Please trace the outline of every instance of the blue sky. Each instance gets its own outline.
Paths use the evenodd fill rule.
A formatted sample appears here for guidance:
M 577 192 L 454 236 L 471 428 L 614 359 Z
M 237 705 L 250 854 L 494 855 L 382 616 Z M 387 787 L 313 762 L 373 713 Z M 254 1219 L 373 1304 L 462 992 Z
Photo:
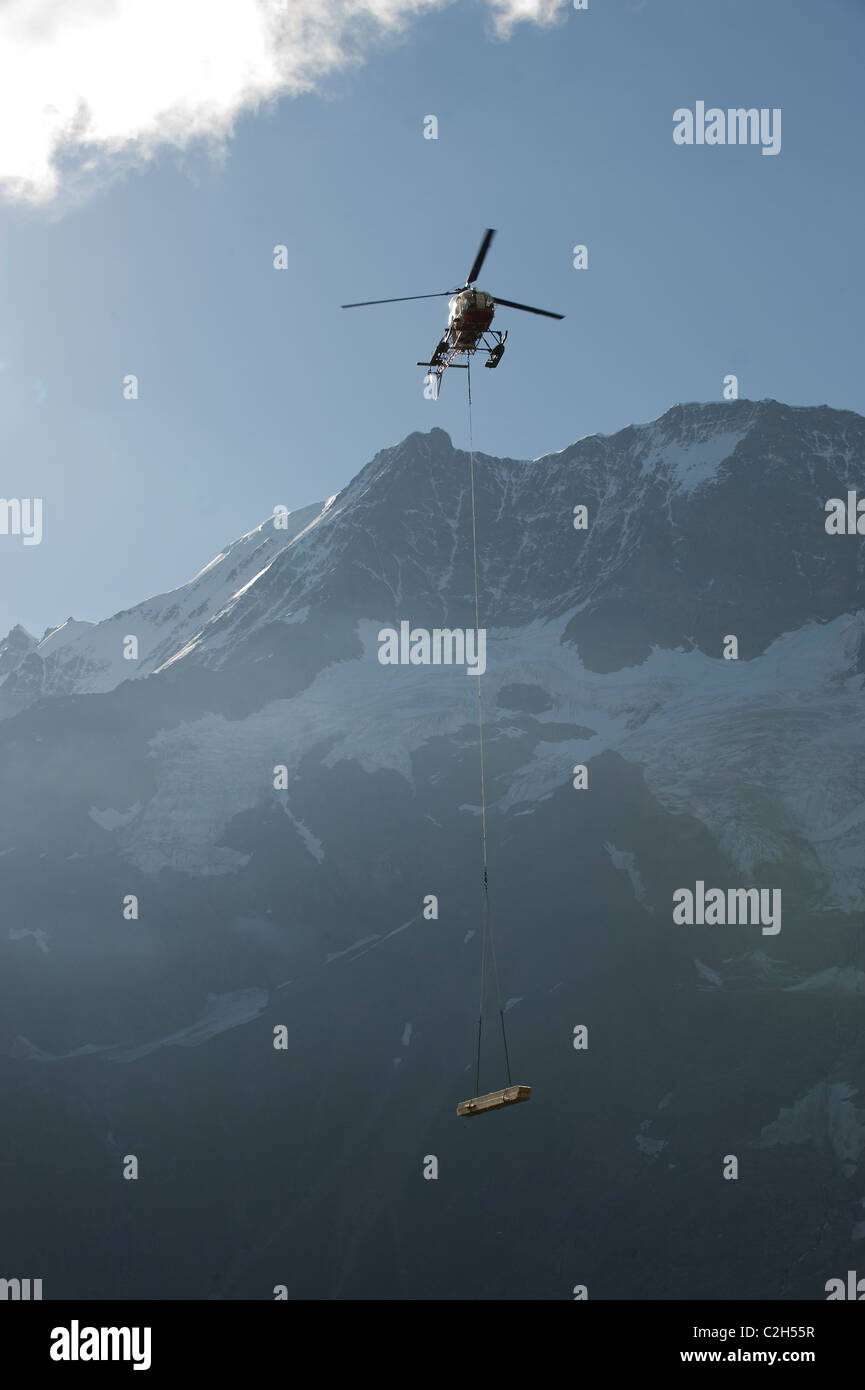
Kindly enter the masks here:
M 519 22 L 501 38 L 489 3 L 368 0 L 390 15 L 410 11 L 400 34 L 354 36 L 355 63 L 331 64 L 325 38 L 302 69 L 283 46 L 287 92 L 220 116 L 212 96 L 199 120 L 224 134 L 219 150 L 158 119 L 139 140 L 134 125 L 150 96 L 149 51 L 105 99 L 117 131 L 65 149 L 55 184 L 21 185 L 20 170 L 38 147 L 35 107 L 0 142 L 0 409 L 3 443 L 0 496 L 44 499 L 42 544 L 0 535 L 0 636 L 17 621 L 38 633 L 69 616 L 98 619 L 187 580 L 229 541 L 259 523 L 278 503 L 296 508 L 339 491 L 378 449 L 437 424 L 466 444 L 465 373 L 450 373 L 438 402 L 425 400 L 419 359 L 430 352 L 446 323 L 446 300 L 341 311 L 343 301 L 448 289 L 464 279 L 485 226 L 499 230 L 479 283 L 493 293 L 566 313 L 562 324 L 500 309 L 496 325 L 510 329 L 507 352 L 496 373 L 475 371 L 475 446 L 488 453 L 533 458 L 583 436 L 654 418 L 677 401 L 720 400 L 725 373 L 738 374 L 740 396 L 865 410 L 860 323 L 865 196 L 862 177 L 864 7 L 855 0 L 590 0 L 586 12 L 556 0 L 531 0 L 558 23 Z M 782 150 L 775 158 L 754 147 L 678 147 L 672 139 L 674 109 L 706 105 L 782 108 Z M 201 57 L 195 27 L 171 26 L 172 8 L 153 0 L 154 65 L 166 40 L 180 76 Z M 42 74 L 71 68 L 45 2 L 45 26 L 21 39 L 20 69 L 32 59 Z M 91 49 L 110 70 L 118 30 L 100 35 L 97 5 L 69 0 L 64 20 L 84 12 Z M 139 376 L 139 400 L 123 400 L 122 378 Z M 574 244 L 589 246 L 589 269 L 572 268 Z M 273 245 L 289 247 L 289 269 L 273 270 Z M 438 140 L 423 139 L 425 115 L 438 116 Z M 325 0 L 301 0 L 314 18 Z M 0 42 L 7 70 L 17 56 Z

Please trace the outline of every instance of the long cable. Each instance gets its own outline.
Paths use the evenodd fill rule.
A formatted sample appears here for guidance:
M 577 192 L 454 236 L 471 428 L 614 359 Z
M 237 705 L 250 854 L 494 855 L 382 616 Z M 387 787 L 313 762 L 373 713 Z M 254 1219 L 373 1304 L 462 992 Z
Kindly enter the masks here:
M 476 1096 L 480 1093 L 480 1059 L 485 983 L 487 940 L 490 947 L 504 1048 L 508 1085 L 512 1085 L 503 1006 L 494 940 L 492 916 L 489 902 L 484 737 L 481 675 L 479 670 L 477 678 L 477 692 L 479 735 L 480 779 L 481 787 L 483 896 L 481 977 L 476 1062 Z M 467 361 L 470 479 L 476 644 L 480 639 L 478 565 L 475 486 L 474 473 L 470 356 Z

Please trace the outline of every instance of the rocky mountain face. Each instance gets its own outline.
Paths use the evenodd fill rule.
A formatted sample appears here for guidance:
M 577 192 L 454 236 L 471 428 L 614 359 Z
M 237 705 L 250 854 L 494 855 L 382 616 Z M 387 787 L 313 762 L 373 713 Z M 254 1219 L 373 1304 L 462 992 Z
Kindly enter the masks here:
M 26 658 L 37 646 L 37 639 L 20 625 L 16 625 L 0 643 L 0 681 L 4 681 L 11 674 L 24 662 Z
M 676 407 L 657 420 L 529 462 L 475 455 L 491 884 L 514 1079 L 534 1087 L 530 1104 L 463 1123 L 454 1106 L 473 1093 L 481 896 L 476 682 L 459 665 L 381 664 L 379 631 L 474 627 L 469 460 L 438 428 L 379 453 L 336 498 L 256 527 L 181 588 L 97 624 L 68 621 L 39 641 L 16 627 L 0 647 L 0 881 L 9 929 L 0 936 L 0 1080 L 17 1147 L 3 1158 L 8 1261 L 45 1283 L 45 1297 L 271 1297 L 279 1284 L 293 1297 L 571 1298 L 578 1283 L 594 1298 L 817 1298 L 865 1252 L 865 1045 L 859 1020 L 865 988 L 865 760 L 862 538 L 826 533 L 826 502 L 854 491 L 865 473 L 865 420 L 850 412 L 746 401 Z M 781 922 L 675 921 L 674 894 L 712 889 L 781 891 Z M 480 1089 L 506 1084 L 496 1013 L 490 998 Z M 40 1195 L 51 1172 L 64 1240 Z M 121 1177 L 127 1154 L 140 1158 L 137 1184 Z

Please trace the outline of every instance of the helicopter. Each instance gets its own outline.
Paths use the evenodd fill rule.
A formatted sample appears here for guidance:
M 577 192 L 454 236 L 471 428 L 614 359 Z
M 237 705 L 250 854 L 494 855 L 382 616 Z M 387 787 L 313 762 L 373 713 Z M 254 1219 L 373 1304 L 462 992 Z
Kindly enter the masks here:
M 507 330 L 501 332 L 491 327 L 496 306 L 504 306 L 559 320 L 563 319 L 564 315 L 497 297 L 474 287 L 495 234 L 495 229 L 487 229 L 463 286 L 451 290 L 416 296 L 407 296 L 346 304 L 342 308 L 349 308 L 438 297 L 450 297 L 448 327 L 428 360 L 416 364 L 429 368 L 429 378 L 433 383 L 433 398 L 437 399 L 445 370 L 449 367 L 468 368 L 468 363 L 454 360 L 462 355 L 467 357 L 481 350 L 487 353 L 486 368 L 496 368 L 504 353 Z

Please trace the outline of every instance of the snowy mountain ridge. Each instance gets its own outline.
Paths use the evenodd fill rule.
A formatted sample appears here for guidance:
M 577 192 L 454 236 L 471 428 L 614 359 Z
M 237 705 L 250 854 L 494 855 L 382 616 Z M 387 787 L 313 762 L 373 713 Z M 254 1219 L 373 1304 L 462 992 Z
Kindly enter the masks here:
M 742 656 L 753 656 L 803 620 L 828 619 L 848 610 L 864 570 L 861 555 L 826 550 L 821 515 L 825 500 L 852 485 L 865 447 L 865 422 L 851 412 L 742 401 L 674 407 L 653 423 L 582 439 L 560 452 L 527 462 L 476 455 L 483 623 L 514 626 L 571 612 L 567 635 L 591 665 L 638 662 L 657 644 L 712 646 L 719 627 L 731 630 L 757 583 L 761 553 L 780 567 L 774 592 L 760 594 L 765 610 L 745 637 Z M 17 628 L 0 645 L 0 714 L 15 713 L 39 697 L 109 691 L 120 682 L 190 662 L 218 668 L 289 624 L 325 622 L 333 611 L 353 620 L 389 616 L 410 605 L 413 621 L 468 625 L 472 619 L 467 458 L 441 429 L 433 429 L 380 452 L 338 496 L 290 514 L 283 530 L 270 518 L 226 548 L 187 584 L 96 624 L 66 622 L 36 644 Z M 576 543 L 571 518 L 576 505 L 586 506 L 590 522 Z M 124 659 L 123 640 L 130 633 L 139 639 L 138 661 Z M 784 531 L 804 536 L 805 545 L 784 547 Z M 614 627 L 618 635 L 612 652 L 604 630 Z
M 153 597 L 99 622 L 68 619 L 38 640 L 16 626 L 0 644 L 0 716 L 16 713 L 38 698 L 71 694 L 103 693 L 116 687 L 121 681 L 149 676 L 187 644 L 216 615 L 224 612 L 234 597 L 268 567 L 275 555 L 324 512 L 319 503 L 286 514 L 279 530 L 271 517 L 227 546 L 182 587 Z M 136 661 L 124 657 L 124 640 L 129 633 L 138 639 L 140 655 Z

